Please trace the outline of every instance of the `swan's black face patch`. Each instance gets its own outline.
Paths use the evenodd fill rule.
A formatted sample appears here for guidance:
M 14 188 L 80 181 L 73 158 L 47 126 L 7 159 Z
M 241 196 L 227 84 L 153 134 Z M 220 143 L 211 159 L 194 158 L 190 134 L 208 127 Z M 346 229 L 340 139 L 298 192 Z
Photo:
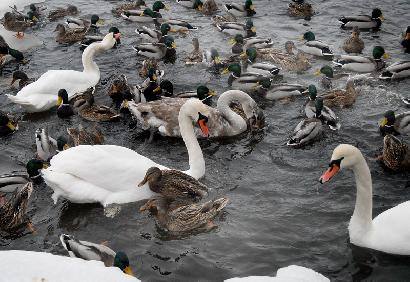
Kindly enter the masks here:
M 199 118 L 198 116 L 198 123 L 201 119 L 202 120 L 206 123 L 208 122 L 208 117 L 207 117 L 199 112 L 198 113 Z
M 330 167 L 338 166 L 336 167 L 340 168 L 341 161 L 345 158 L 343 157 L 341 158 L 336 160 L 332 160 L 329 164 L 329 168 Z

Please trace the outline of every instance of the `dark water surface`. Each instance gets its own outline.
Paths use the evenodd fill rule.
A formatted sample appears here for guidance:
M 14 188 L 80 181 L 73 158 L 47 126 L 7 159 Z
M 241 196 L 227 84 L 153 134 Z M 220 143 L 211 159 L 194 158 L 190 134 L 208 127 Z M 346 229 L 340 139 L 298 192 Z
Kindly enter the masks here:
M 207 171 L 203 182 L 211 187 L 211 198 L 226 195 L 231 201 L 217 223 L 219 228 L 213 231 L 180 239 L 170 238 L 158 231 L 152 218 L 137 211 L 141 203 L 126 204 L 115 219 L 104 217 L 103 210 L 99 205 L 74 205 L 61 200 L 54 206 L 51 198 L 52 190 L 43 184 L 35 188 L 28 211 L 38 232 L 14 239 L 6 238 L 0 239 L 1 249 L 19 249 L 49 252 L 66 255 L 58 239 L 61 233 L 73 234 L 79 239 L 97 242 L 107 241 L 113 249 L 126 251 L 137 277 L 145 281 L 217 281 L 236 276 L 261 275 L 275 275 L 277 269 L 292 264 L 309 267 L 336 281 L 364 280 L 373 281 L 405 281 L 410 279 L 410 259 L 383 254 L 350 245 L 347 226 L 353 211 L 356 191 L 352 173 L 344 171 L 327 186 L 320 186 L 317 179 L 326 168 L 333 149 L 340 143 L 349 143 L 359 147 L 367 159 L 373 176 L 374 210 L 375 215 L 410 198 L 410 186 L 408 174 L 393 174 L 385 171 L 373 158 L 382 146 L 382 140 L 377 131 L 377 123 L 385 110 L 392 109 L 401 112 L 406 109 L 399 99 L 400 95 L 409 95 L 409 80 L 390 83 L 373 80 L 359 87 L 360 95 L 352 108 L 336 111 L 342 123 L 340 132 L 327 131 L 323 139 L 303 149 L 295 150 L 284 145 L 290 133 L 303 116 L 301 111 L 305 101 L 301 98 L 286 104 L 278 102 L 264 105 L 267 126 L 263 133 L 255 137 L 249 136 L 225 142 L 201 141 Z M 343 14 L 358 13 L 370 14 L 373 7 L 380 7 L 386 19 L 379 34 L 361 33 L 366 45 L 364 54 L 370 54 L 374 45 L 382 45 L 392 56 L 390 62 L 408 58 L 399 47 L 400 34 L 408 25 L 410 6 L 409 0 L 381 1 L 313 1 L 314 7 L 318 14 L 309 22 L 289 18 L 286 14 L 287 1 L 253 0 L 259 15 L 254 20 L 259 35 L 271 36 L 277 48 L 282 48 L 286 40 L 296 40 L 304 31 L 313 30 L 318 38 L 333 45 L 335 53 L 342 53 L 341 44 L 350 32 L 339 29 L 337 18 Z M 0 109 L 21 115 L 20 130 L 14 135 L 0 139 L 0 174 L 25 168 L 21 165 L 35 155 L 34 134 L 35 128 L 47 126 L 53 137 L 63 133 L 68 126 L 87 123 L 75 117 L 68 121 L 59 120 L 54 111 L 28 116 L 7 100 L 4 94 L 18 92 L 9 86 L 15 65 L 5 68 L 0 78 Z M 201 67 L 186 67 L 181 60 L 191 49 L 191 37 L 198 36 L 203 49 L 215 46 L 224 55 L 229 54 L 228 36 L 218 32 L 210 23 L 210 18 L 186 9 L 171 1 L 165 1 L 172 9 L 163 15 L 187 19 L 201 28 L 197 31 L 176 40 L 179 59 L 176 64 L 165 66 L 166 78 L 174 82 L 177 90 L 194 89 L 202 82 L 221 93 L 227 89 L 226 77 L 215 77 Z M 110 25 L 116 25 L 123 34 L 121 47 L 102 54 L 96 59 L 101 71 L 101 83 L 96 100 L 107 105 L 110 101 L 103 85 L 113 73 L 125 73 L 131 83 L 140 82 L 138 71 L 141 60 L 130 47 L 139 40 L 134 32 L 137 25 L 112 16 L 111 8 L 121 1 L 74 0 L 83 17 L 96 13 L 106 20 L 101 30 L 106 33 Z M 164 138 L 157 139 L 150 145 L 144 145 L 144 136 L 126 121 L 112 124 L 101 124 L 107 143 L 128 147 L 164 165 L 182 169 L 187 167 L 187 151 L 182 141 Z M 31 77 L 37 77 L 49 69 L 82 69 L 81 52 L 77 45 L 66 46 L 55 43 L 53 33 L 56 23 L 47 23 L 32 32 L 45 44 L 28 52 L 29 64 L 20 67 Z M 312 73 L 326 61 L 316 60 L 312 69 L 302 75 L 284 73 L 286 82 L 307 84 L 318 81 Z M 66 1 L 45 1 L 48 8 L 64 5 Z M 339 81 L 337 86 L 344 87 L 346 81 Z

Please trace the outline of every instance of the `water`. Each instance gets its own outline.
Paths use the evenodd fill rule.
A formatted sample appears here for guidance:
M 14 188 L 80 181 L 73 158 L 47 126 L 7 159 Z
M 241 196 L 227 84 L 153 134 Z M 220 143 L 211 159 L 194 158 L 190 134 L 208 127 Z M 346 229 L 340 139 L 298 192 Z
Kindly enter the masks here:
M 100 205 L 75 205 L 60 201 L 54 206 L 50 197 L 53 191 L 44 185 L 36 186 L 31 198 L 29 213 L 38 232 L 13 239 L 5 238 L 0 240 L 1 248 L 43 251 L 66 255 L 57 237 L 62 233 L 70 233 L 81 239 L 97 242 L 107 241 L 113 249 L 126 251 L 137 276 L 144 281 L 220 281 L 229 277 L 255 275 L 275 275 L 277 269 L 292 264 L 296 264 L 311 268 L 336 281 L 362 280 L 375 281 L 405 281 L 410 277 L 410 259 L 383 254 L 350 245 L 347 227 L 355 203 L 355 185 L 350 172 L 343 172 L 329 184 L 321 187 L 317 179 L 327 167 L 333 149 L 340 143 L 349 143 L 359 147 L 368 161 L 373 177 L 374 215 L 409 199 L 410 182 L 407 175 L 387 173 L 374 159 L 383 144 L 376 127 L 384 111 L 391 109 L 401 112 L 406 110 L 399 99 L 399 95 L 408 95 L 409 80 L 387 83 L 375 80 L 359 87 L 360 94 L 353 108 L 336 111 L 342 123 L 340 132 L 326 131 L 324 139 L 297 151 L 284 145 L 292 130 L 303 117 L 302 110 L 304 100 L 300 98 L 288 103 L 266 103 L 262 105 L 266 116 L 267 128 L 256 137 L 245 134 L 239 138 L 223 142 L 206 140 L 200 142 L 205 156 L 207 172 L 203 182 L 212 187 L 211 198 L 225 195 L 231 199 L 226 210 L 216 222 L 220 228 L 209 233 L 194 235 L 180 239 L 170 238 L 157 230 L 152 218 L 138 212 L 141 203 L 126 204 L 115 219 L 105 218 Z M 286 14 L 287 1 L 254 0 L 258 15 L 254 20 L 259 35 L 272 36 L 276 47 L 282 48 L 286 40 L 296 40 L 304 31 L 313 30 L 318 39 L 331 43 L 336 54 L 341 52 L 341 44 L 350 32 L 339 29 L 337 18 L 343 14 L 370 14 L 373 7 L 380 7 L 386 19 L 379 34 L 361 33 L 366 45 L 364 54 L 370 54 L 374 45 L 382 45 L 392 56 L 390 62 L 406 58 L 399 46 L 400 34 L 409 23 L 404 22 L 410 8 L 409 1 L 313 1 L 317 15 L 309 22 L 289 18 Z M 18 92 L 9 86 L 12 71 L 18 67 L 13 65 L 4 69 L 0 81 L 0 109 L 21 115 L 20 129 L 16 134 L 2 139 L 0 145 L 0 173 L 24 169 L 21 164 L 34 156 L 34 132 L 36 128 L 47 126 L 54 137 L 64 132 L 66 127 L 87 123 L 75 117 L 68 121 L 58 119 L 54 111 L 35 115 L 26 115 L 15 105 L 9 103 L 4 94 Z M 181 60 L 191 49 L 191 36 L 198 36 L 202 48 L 217 47 L 222 55 L 229 55 L 228 37 L 210 25 L 210 18 L 167 1 L 172 10 L 162 15 L 187 19 L 201 28 L 196 32 L 176 39 L 179 60 L 176 65 L 165 65 L 166 77 L 174 82 L 176 91 L 195 89 L 198 84 L 204 83 L 221 93 L 227 89 L 225 77 L 215 77 L 202 68 L 185 66 Z M 112 16 L 111 9 L 118 1 L 74 0 L 84 17 L 96 13 L 107 21 L 101 31 L 106 32 L 110 25 L 116 25 L 123 34 L 121 47 L 102 54 L 96 59 L 101 71 L 101 84 L 98 88 L 96 100 L 100 103 L 110 104 L 103 85 L 113 73 L 125 73 L 132 84 L 140 82 L 137 72 L 141 61 L 130 47 L 138 41 L 134 31 L 137 25 Z M 187 154 L 183 141 L 158 137 L 151 145 L 144 145 L 145 136 L 126 121 L 113 124 L 101 124 L 107 143 L 129 147 L 167 166 L 183 169 L 187 168 Z M 46 23 L 31 33 L 45 44 L 28 52 L 29 64 L 19 67 L 31 77 L 37 77 L 49 69 L 81 69 L 81 52 L 77 45 L 67 46 L 56 44 L 53 33 L 56 23 Z M 312 73 L 326 61 L 315 60 L 313 68 L 302 75 L 285 73 L 286 82 L 307 84 L 318 81 Z M 64 1 L 45 1 L 48 9 L 65 5 Z M 343 88 L 346 82 L 342 80 L 335 84 Z

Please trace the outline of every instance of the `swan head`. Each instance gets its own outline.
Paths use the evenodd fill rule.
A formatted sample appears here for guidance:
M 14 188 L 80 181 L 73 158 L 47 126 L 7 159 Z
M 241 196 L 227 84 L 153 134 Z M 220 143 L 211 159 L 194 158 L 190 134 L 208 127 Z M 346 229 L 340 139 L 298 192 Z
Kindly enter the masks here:
M 116 27 L 111 27 L 108 32 L 111 33 L 113 33 L 113 36 L 116 41 L 116 43 L 117 45 L 121 43 L 120 40 L 121 34 L 118 28 Z
M 116 267 L 120 268 L 123 272 L 129 275 L 133 276 L 133 273 L 129 263 L 129 259 L 125 252 L 119 251 L 115 254 L 113 266 Z
M 101 43 L 106 47 L 106 48 L 103 49 L 107 49 L 106 50 L 113 48 L 117 42 L 116 39 L 116 34 L 115 36 L 114 32 L 111 32 L 104 36 L 104 37 Z
M 197 99 L 190 99 L 181 107 L 178 118 L 180 125 L 183 120 L 186 117 L 190 118 L 193 121 L 198 125 L 201 130 L 203 135 L 206 137 L 210 136 L 209 135 L 209 129 L 207 125 L 208 119 L 210 112 L 207 106 L 199 100 Z
M 354 146 L 347 144 L 339 144 L 334 150 L 329 165 L 329 169 L 323 173 L 318 182 L 323 183 L 327 182 L 341 170 L 345 168 L 351 168 L 355 166 L 359 162 L 363 159 L 363 157 L 359 149 Z

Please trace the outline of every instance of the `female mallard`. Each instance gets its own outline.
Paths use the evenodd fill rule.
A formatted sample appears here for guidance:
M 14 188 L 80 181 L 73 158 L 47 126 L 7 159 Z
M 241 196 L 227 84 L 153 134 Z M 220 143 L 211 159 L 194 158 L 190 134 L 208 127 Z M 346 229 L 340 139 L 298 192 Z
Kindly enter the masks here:
M 68 95 L 67 91 L 64 89 L 60 89 L 58 92 L 57 107 L 58 105 L 57 112 L 57 116 L 60 118 L 67 118 L 73 115 L 74 113 L 73 109 L 69 102 Z
M 388 80 L 405 78 L 410 76 L 410 61 L 401 61 L 394 63 L 386 68 L 379 77 L 380 79 L 384 79 Z
M 289 3 L 288 10 L 288 14 L 293 17 L 303 18 L 309 21 L 314 14 L 314 12 L 311 4 L 306 2 L 303 0 L 291 0 L 294 2 Z
M 25 59 L 24 58 L 23 54 L 19 51 L 10 47 L 1 35 L 0 36 L 0 67 L 6 64 L 9 60 L 6 60 L 6 57 L 10 57 L 10 59 L 14 59 L 19 62 L 23 61 Z
M 77 7 L 73 5 L 69 4 L 66 8 L 62 8 L 60 7 L 50 11 L 47 17 L 50 21 L 54 21 L 60 18 L 68 16 L 73 16 L 78 14 L 79 12 Z
M 81 30 L 74 30 L 66 29 L 63 24 L 58 23 L 54 31 L 57 32 L 56 41 L 57 42 L 61 44 L 66 43 L 74 43 L 83 40 L 87 32 L 87 28 L 85 27 Z
M 129 10 L 137 10 L 141 9 L 142 6 L 146 6 L 146 4 L 144 0 L 135 0 L 137 1 L 128 2 L 117 6 L 112 9 L 112 13 L 116 16 L 121 16 L 121 14 Z
M 29 218 L 27 214 L 28 201 L 30 197 L 33 190 L 33 182 L 29 182 L 22 187 L 16 190 L 13 194 L 9 200 L 4 200 L 0 194 L 0 230 L 10 233 L 18 232 L 22 227 L 26 227 L 32 232 L 34 232 L 34 229 Z
M 277 66 L 272 64 L 266 63 L 258 63 L 256 62 L 257 54 L 258 54 L 256 48 L 252 47 L 253 48 L 247 48 L 245 53 L 246 55 L 247 60 L 245 62 L 243 66 L 245 72 L 247 72 L 259 74 L 265 77 L 272 77 L 278 74 L 280 70 Z
M 323 101 L 320 97 L 320 99 L 322 102 L 318 104 L 316 103 L 317 95 L 317 91 L 315 86 L 311 84 L 308 88 L 309 96 L 309 100 L 305 107 L 305 113 L 308 119 L 309 118 L 320 117 L 321 120 L 329 126 L 331 130 L 336 130 L 340 129 L 341 125 L 337 117 L 333 111 L 328 107 L 323 105 Z M 320 113 L 320 115 L 316 112 L 319 107 Z
M 408 26 L 406 30 L 402 41 L 401 42 L 402 47 L 405 49 L 405 53 L 410 53 L 410 26 Z
M 24 87 L 33 82 L 34 82 L 34 79 L 29 78 L 26 73 L 22 72 L 24 71 L 16 70 L 18 71 L 13 72 L 11 85 L 12 85 L 17 81 L 18 81 L 19 87 L 20 89 Z
M 141 207 L 139 211 L 149 211 L 156 219 L 157 224 L 163 229 L 173 234 L 178 234 L 196 231 L 207 231 L 215 228 L 213 220 L 228 203 L 228 198 L 218 198 L 220 199 L 213 200 L 203 203 L 198 203 L 182 206 L 174 209 L 170 209 L 166 201 L 162 199 L 154 199 L 150 200 Z
M 234 14 L 232 15 L 236 16 L 250 17 L 256 14 L 255 8 L 252 2 L 252 0 L 246 0 L 244 5 L 239 4 L 235 3 L 231 3 L 225 4 L 223 6 L 227 13 Z
M 329 59 L 333 58 L 333 53 L 329 45 L 320 41 L 315 39 L 315 35 L 313 32 L 309 31 L 309 32 L 304 33 L 303 38 L 306 42 L 305 43 L 300 49 L 306 53 L 309 54 L 327 59 Z
M 344 90 L 341 89 L 331 90 L 320 96 L 324 101 L 324 105 L 328 107 L 335 107 L 337 106 L 341 108 L 348 107 L 352 106 L 354 103 L 356 99 L 357 93 L 355 89 L 353 80 L 349 80 L 346 85 L 346 89 Z
M 163 59 L 165 63 L 171 63 L 175 62 L 176 58 L 176 45 L 172 36 L 167 36 L 164 43 L 143 43 L 133 48 L 137 53 L 137 54 L 145 57 L 152 58 L 159 60 Z
M 61 243 L 68 253 L 70 257 L 75 257 L 80 258 L 86 260 L 93 260 L 102 261 L 107 268 L 113 266 L 118 268 L 125 273 L 129 275 L 134 275 L 129 264 L 129 258 L 125 253 L 120 251 L 116 252 L 111 249 L 105 245 L 92 243 L 92 242 L 76 240 L 72 235 L 61 234 L 60 239 Z
M 256 88 L 262 80 L 267 79 L 263 75 L 255 73 L 242 73 L 240 64 L 235 63 L 228 65 L 228 68 L 225 68 L 222 72 L 222 74 L 225 74 L 230 73 L 230 74 L 228 78 L 228 86 L 234 89 L 239 89 L 244 91 L 255 90 Z
M 198 38 L 194 37 L 192 40 L 193 49 L 188 55 L 185 61 L 185 63 L 189 65 L 203 62 L 203 51 L 204 50 L 200 49 L 199 42 Z
M 122 75 L 115 76 L 108 85 L 107 95 L 108 93 L 108 95 L 112 100 L 116 108 L 120 107 L 121 103 L 125 100 L 130 100 L 134 98 L 134 94 L 132 89 L 131 88 L 128 83 L 127 78 L 124 74 L 120 74 Z
M 16 37 L 21 40 L 24 36 L 24 31 L 28 28 L 34 25 L 35 23 L 31 21 L 21 20 L 17 19 L 11 12 L 6 12 L 4 15 L 4 20 L 3 24 L 5 29 L 9 31 L 17 32 Z
M 341 28 L 346 29 L 353 28 L 356 26 L 360 29 L 371 29 L 375 30 L 379 29 L 384 19 L 381 10 L 377 8 L 375 8 L 372 12 L 371 16 L 366 15 L 348 16 L 349 17 L 342 16 L 338 21 L 342 23 Z
M 160 30 L 152 29 L 145 26 L 144 25 L 141 29 L 137 28 L 135 31 L 140 37 L 149 42 L 152 42 L 157 43 L 155 42 L 163 43 L 165 40 L 165 38 L 171 30 L 171 26 L 169 24 L 165 23 L 161 25 Z
M 215 0 L 204 0 L 202 4 L 202 8 L 199 10 L 205 15 L 212 15 L 216 13 L 219 10 L 217 4 Z
M 390 134 L 386 134 L 384 138 L 383 145 L 383 152 L 379 159 L 379 160 L 383 161 L 384 165 L 390 169 L 396 171 L 408 171 L 410 168 L 410 150 L 408 146 L 405 142 L 394 136 Z
M 229 33 L 227 34 L 233 35 L 240 34 L 246 38 L 252 37 L 256 36 L 256 28 L 253 23 L 252 19 L 248 19 L 245 24 L 236 22 L 221 22 L 216 24 L 216 26 L 220 32 Z
M 394 111 L 390 110 L 386 112 L 385 111 L 384 117 L 381 121 L 380 123 L 380 127 L 379 128 L 382 135 L 383 137 L 387 134 L 398 135 L 409 135 L 410 133 L 410 111 L 404 112 L 396 115 Z
M 339 66 L 343 68 L 341 69 L 357 72 L 363 73 L 367 73 L 377 71 L 381 71 L 386 66 L 385 62 L 382 58 L 386 59 L 390 57 L 385 51 L 383 47 L 379 46 L 375 46 L 373 49 L 373 58 L 367 57 L 358 56 L 342 55 L 333 63 Z
M 92 128 L 84 128 L 81 124 L 76 128 L 67 128 L 67 132 L 71 139 L 74 146 L 85 145 L 96 145 L 103 144 L 104 142 L 104 137 L 101 131 L 97 126 L 93 126 Z M 57 141 L 58 143 L 58 138 Z
M 17 123 L 16 123 L 6 114 L 0 111 L 0 136 L 5 136 L 10 134 L 14 132 L 19 129 L 18 128 Z
M 190 204 L 196 202 L 198 202 L 207 195 L 208 188 L 196 179 L 178 170 L 162 170 L 157 167 L 152 167 L 148 169 L 144 178 L 137 186 L 141 187 L 147 183 L 151 191 L 159 194 L 169 202 L 175 201 L 179 204 Z
M 69 148 L 68 144 L 68 140 L 64 137 L 60 136 L 56 139 L 49 136 L 47 129 L 43 128 L 38 128 L 35 133 L 35 140 L 37 151 L 37 157 L 44 161 L 48 161 L 55 155 L 59 152 Z
M 344 41 L 343 46 L 343 50 L 347 53 L 361 53 L 364 48 L 364 44 L 363 40 L 359 37 L 360 33 L 359 29 L 356 25 L 353 29 L 351 36 Z
M 277 84 L 272 85 L 270 79 L 263 79 L 260 83 L 256 90 L 256 94 L 261 96 L 266 99 L 271 100 L 277 100 L 285 98 L 288 98 L 301 95 L 307 91 L 307 87 L 297 84 L 289 84 L 285 83 Z

